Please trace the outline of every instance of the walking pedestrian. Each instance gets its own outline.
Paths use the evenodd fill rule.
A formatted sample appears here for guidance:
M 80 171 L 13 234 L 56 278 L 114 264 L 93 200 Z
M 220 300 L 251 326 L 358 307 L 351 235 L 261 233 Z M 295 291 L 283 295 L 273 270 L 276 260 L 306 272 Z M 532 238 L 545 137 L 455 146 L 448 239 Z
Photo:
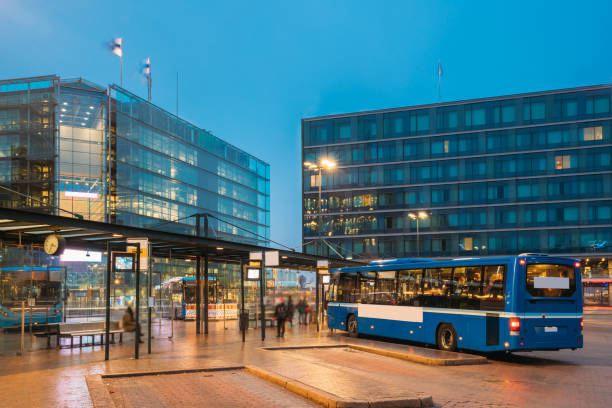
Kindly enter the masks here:
M 306 302 L 304 298 L 301 298 L 299 302 L 298 303 L 297 307 L 299 315 L 299 324 L 306 324 Z
M 287 316 L 287 307 L 285 304 L 283 299 L 281 298 L 275 309 L 274 317 L 276 318 L 277 322 L 277 337 L 284 337 L 285 327 L 285 320 Z
M 287 320 L 289 324 L 289 328 L 291 328 L 293 324 L 293 320 L 295 308 L 295 306 L 291 297 L 288 298 L 287 311 Z

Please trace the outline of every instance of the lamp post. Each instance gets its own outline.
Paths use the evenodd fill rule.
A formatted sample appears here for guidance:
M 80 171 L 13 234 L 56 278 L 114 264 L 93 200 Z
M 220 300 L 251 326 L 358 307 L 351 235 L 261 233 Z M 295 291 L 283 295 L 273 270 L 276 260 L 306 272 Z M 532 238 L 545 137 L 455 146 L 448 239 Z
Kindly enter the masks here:
M 304 162 L 304 166 L 312 171 L 318 171 L 318 217 L 319 219 L 317 231 L 318 230 L 319 239 L 317 241 L 316 252 L 317 256 L 321 246 L 322 234 L 322 172 L 323 168 L 330 170 L 337 165 L 335 162 L 328 159 L 322 159 L 318 165 L 310 162 Z M 319 306 L 320 300 L 320 275 L 318 269 L 316 271 L 316 279 L 315 283 L 316 289 L 316 316 L 317 332 L 319 331 L 320 315 L 320 310 Z
M 327 159 L 322 159 L 319 164 L 308 162 L 304 162 L 305 168 L 318 173 L 318 218 L 319 218 L 317 231 L 319 236 L 316 249 L 317 256 L 319 251 L 320 243 L 322 232 L 322 172 L 323 168 L 330 170 L 336 166 L 336 164 L 334 161 Z
M 419 211 L 418 213 L 408 213 L 408 217 L 413 220 L 416 220 L 417 232 L 416 230 L 417 250 L 417 257 L 421 256 L 420 255 L 420 250 L 419 229 L 419 219 L 424 219 L 428 218 L 428 214 L 427 213 L 423 211 Z

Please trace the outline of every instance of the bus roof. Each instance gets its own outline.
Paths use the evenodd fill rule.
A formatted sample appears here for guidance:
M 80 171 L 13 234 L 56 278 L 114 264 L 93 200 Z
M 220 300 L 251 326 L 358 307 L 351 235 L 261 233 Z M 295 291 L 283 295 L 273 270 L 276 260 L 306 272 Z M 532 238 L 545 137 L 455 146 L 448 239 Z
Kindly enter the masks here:
M 563 264 L 570 264 L 578 261 L 572 258 L 558 257 L 541 254 L 524 253 L 516 256 L 488 257 L 479 257 L 459 258 L 444 260 L 439 260 L 412 258 L 404 258 L 372 261 L 367 266 L 357 267 L 333 268 L 330 273 L 343 272 L 367 272 L 383 270 L 410 269 L 417 269 L 433 267 L 471 266 L 477 264 L 489 265 L 496 264 L 507 264 L 516 262 L 520 257 L 532 262 L 535 260 L 541 261 L 559 262 Z

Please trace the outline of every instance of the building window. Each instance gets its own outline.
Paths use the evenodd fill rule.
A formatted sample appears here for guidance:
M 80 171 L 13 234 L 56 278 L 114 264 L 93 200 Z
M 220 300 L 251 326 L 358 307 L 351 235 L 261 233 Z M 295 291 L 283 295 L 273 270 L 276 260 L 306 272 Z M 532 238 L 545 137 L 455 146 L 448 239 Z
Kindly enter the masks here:
M 461 244 L 460 243 L 460 247 L 461 245 L 463 250 L 469 251 L 473 249 L 473 238 L 471 237 L 464 237 Z
M 535 102 L 531 103 L 525 103 L 523 106 L 523 118 L 525 121 L 540 120 L 545 119 L 546 115 L 546 104 L 543 102 Z
M 603 130 L 602 126 L 595 126 L 593 127 L 587 127 L 582 129 L 582 139 L 585 141 L 602 140 L 603 138 Z
M 359 134 L 360 138 L 364 139 L 368 139 L 375 138 L 377 134 L 377 126 L 375 118 L 364 118 L 359 120 L 358 129 L 359 127 Z
M 347 140 L 351 138 L 351 128 L 350 121 L 339 121 L 334 124 L 335 132 L 335 137 L 336 141 L 343 141 Z
M 466 107 L 465 114 L 465 126 L 468 127 L 483 126 L 486 122 L 486 112 L 484 108 Z
M 555 156 L 555 169 L 558 170 L 568 169 L 572 168 L 572 164 L 571 155 L 559 155 Z
M 608 96 L 594 96 L 586 99 L 586 114 L 597 114 L 608 113 L 610 110 L 610 100 Z
M 453 129 L 457 128 L 458 124 L 458 116 L 456 111 L 452 111 L 448 112 L 437 112 L 438 125 L 438 129 Z
M 515 106 L 495 106 L 494 109 L 494 124 L 503 123 L 509 123 L 515 121 Z
M 429 130 L 429 116 L 427 112 L 411 112 L 410 117 L 410 129 L 411 133 L 416 133 L 423 132 Z

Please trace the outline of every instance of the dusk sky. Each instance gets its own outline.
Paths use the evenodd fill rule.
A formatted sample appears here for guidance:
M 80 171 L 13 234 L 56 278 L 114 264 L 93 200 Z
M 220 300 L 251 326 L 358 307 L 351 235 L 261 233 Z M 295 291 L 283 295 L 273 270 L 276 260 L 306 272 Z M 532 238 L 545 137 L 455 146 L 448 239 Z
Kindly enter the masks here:
M 179 116 L 271 164 L 271 238 L 292 247 L 299 245 L 301 237 L 301 188 L 300 121 L 303 117 L 437 102 L 437 66 L 440 59 L 443 68 L 441 101 L 466 99 L 612 82 L 611 22 L 612 1 L 373 1 L 246 2 L 156 1 L 56 1 L 0 0 L 0 35 L 3 40 L 0 61 L 0 79 L 56 74 L 63 78 L 80 77 L 102 85 L 120 82 L 120 60 L 103 46 L 114 37 L 124 38 L 124 88 L 146 98 L 146 84 L 139 72 L 141 61 L 149 55 L 152 61 L 153 91 L 152 102 L 174 113 L 176 109 L 176 73 L 179 72 Z

